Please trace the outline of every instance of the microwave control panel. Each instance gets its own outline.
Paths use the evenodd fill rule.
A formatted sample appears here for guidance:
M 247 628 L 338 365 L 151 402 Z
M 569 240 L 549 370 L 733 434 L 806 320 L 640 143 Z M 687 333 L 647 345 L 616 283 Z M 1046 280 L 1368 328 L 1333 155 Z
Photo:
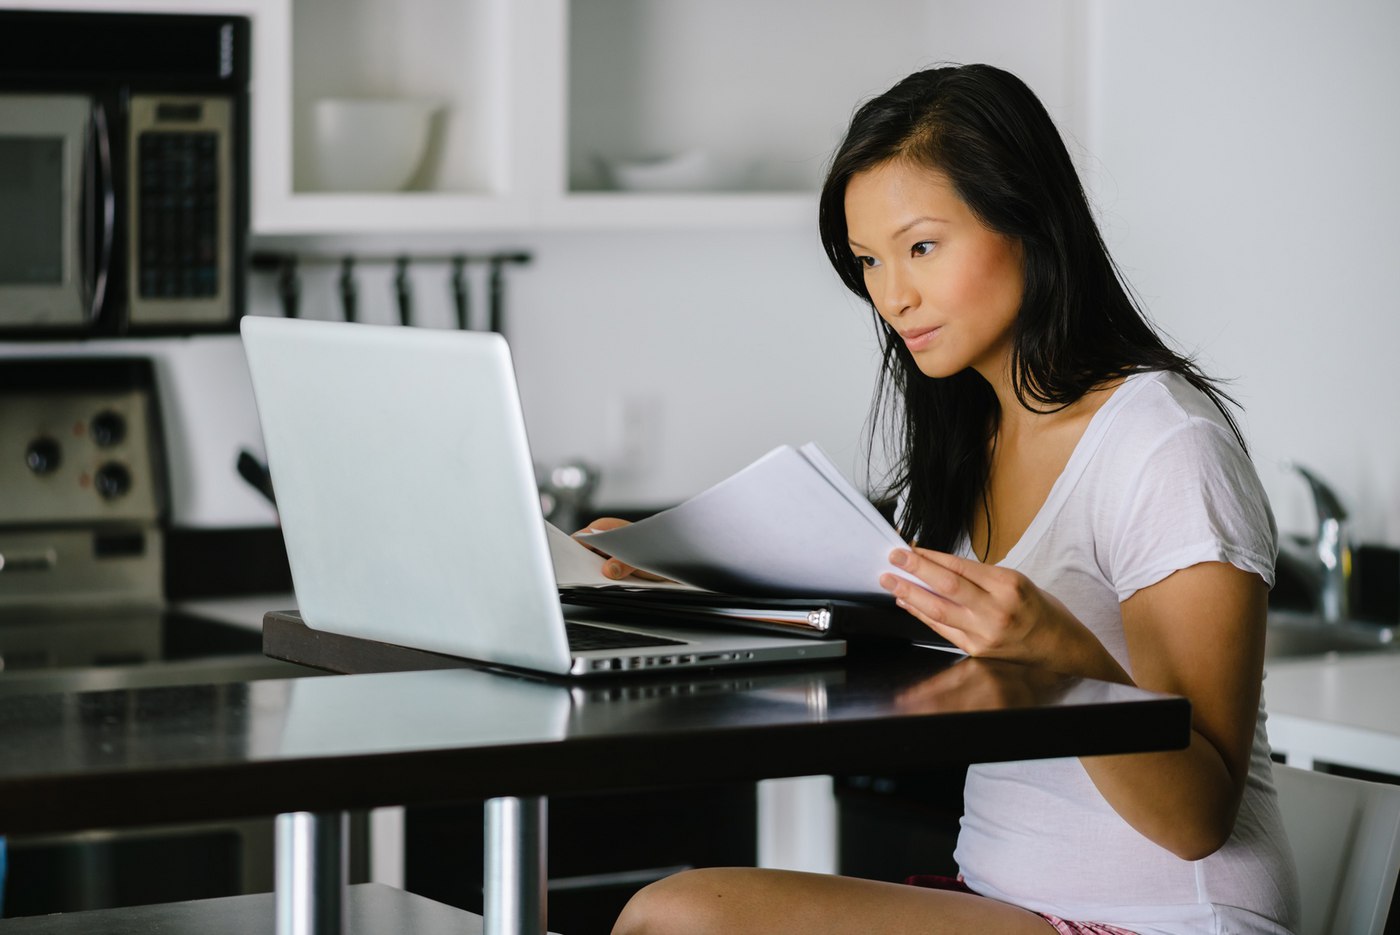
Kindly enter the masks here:
M 169 132 L 145 132 L 140 139 L 137 170 L 140 180 L 140 216 L 137 223 L 141 232 L 137 260 L 137 292 L 142 300 L 207 298 L 219 294 L 218 248 L 220 209 L 218 191 L 220 173 L 217 155 L 218 137 L 212 132 L 175 133 Z
M 133 326 L 196 324 L 216 324 L 232 320 L 233 305 L 231 249 L 233 217 L 232 184 L 232 104 L 227 98 L 192 96 L 136 96 L 131 101 L 130 190 L 133 194 L 129 236 L 130 322 Z

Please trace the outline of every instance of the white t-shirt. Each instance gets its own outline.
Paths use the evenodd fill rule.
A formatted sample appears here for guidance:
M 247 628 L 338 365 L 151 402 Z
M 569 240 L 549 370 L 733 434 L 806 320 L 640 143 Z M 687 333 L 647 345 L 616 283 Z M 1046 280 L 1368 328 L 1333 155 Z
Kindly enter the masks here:
M 1252 465 L 1211 400 L 1177 374 L 1154 372 L 1131 375 L 1095 414 L 1041 510 L 1000 565 L 1018 570 L 1066 604 L 1131 674 L 1119 604 L 1129 596 L 1183 568 L 1209 561 L 1225 561 L 1273 582 L 1277 535 L 1269 505 Z M 955 857 L 968 884 L 978 893 L 1064 918 L 1112 924 L 1146 935 L 1198 935 L 1202 933 L 1286 935 L 1296 923 L 1298 907 L 1296 872 L 1277 806 L 1261 699 L 1248 780 L 1233 835 L 1219 851 L 1199 861 L 1184 861 L 1129 827 L 1097 791 L 1077 757 L 983 765 L 970 768 L 965 789 L 965 811 Z

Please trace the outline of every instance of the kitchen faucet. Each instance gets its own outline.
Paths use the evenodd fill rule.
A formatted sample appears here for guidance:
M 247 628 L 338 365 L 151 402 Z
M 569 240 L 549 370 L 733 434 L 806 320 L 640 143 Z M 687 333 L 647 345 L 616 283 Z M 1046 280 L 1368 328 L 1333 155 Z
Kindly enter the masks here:
M 1279 559 L 1293 568 L 1305 582 L 1321 620 L 1330 624 L 1340 623 L 1349 617 L 1349 596 L 1352 558 L 1346 512 L 1333 490 L 1310 470 L 1291 462 L 1284 465 L 1299 474 L 1308 485 L 1312 496 L 1316 516 L 1313 534 L 1308 540 L 1281 539 Z

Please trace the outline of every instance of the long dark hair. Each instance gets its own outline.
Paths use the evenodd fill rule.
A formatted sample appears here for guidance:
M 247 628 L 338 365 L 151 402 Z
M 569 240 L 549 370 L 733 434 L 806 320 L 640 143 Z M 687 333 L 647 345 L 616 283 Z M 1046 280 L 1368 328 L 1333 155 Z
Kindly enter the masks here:
M 1108 254 L 1069 155 L 1051 117 L 1031 90 L 1016 76 L 987 64 L 936 68 L 911 75 L 858 109 L 829 169 L 819 201 L 819 229 L 828 258 L 847 287 L 874 308 L 860 267 L 849 245 L 844 200 L 850 177 L 899 157 L 944 173 L 981 224 L 1020 243 L 1023 260 L 1023 298 L 1013 331 L 1011 382 L 1019 401 L 1028 408 L 1051 409 L 1069 405 L 1100 383 L 1138 371 L 1163 370 L 1179 373 L 1214 400 L 1242 445 L 1243 438 L 1224 403 L 1230 399 L 1187 358 L 1169 348 L 1146 321 Z M 901 533 L 927 547 L 951 550 L 966 531 L 984 497 L 1000 406 L 990 385 L 972 369 L 939 380 L 923 376 L 896 331 L 876 315 L 884 355 L 875 394 L 870 440 L 872 447 L 882 413 L 899 429 L 890 433 L 896 455 L 884 495 L 906 495 Z

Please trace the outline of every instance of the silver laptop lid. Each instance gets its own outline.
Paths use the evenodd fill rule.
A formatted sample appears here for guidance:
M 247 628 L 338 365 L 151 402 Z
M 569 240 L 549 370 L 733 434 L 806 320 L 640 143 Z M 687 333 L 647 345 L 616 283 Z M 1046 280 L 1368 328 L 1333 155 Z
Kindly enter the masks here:
M 255 317 L 245 317 L 241 327 L 299 607 L 311 627 L 561 675 L 570 671 L 569 653 L 508 345 L 498 334 Z

